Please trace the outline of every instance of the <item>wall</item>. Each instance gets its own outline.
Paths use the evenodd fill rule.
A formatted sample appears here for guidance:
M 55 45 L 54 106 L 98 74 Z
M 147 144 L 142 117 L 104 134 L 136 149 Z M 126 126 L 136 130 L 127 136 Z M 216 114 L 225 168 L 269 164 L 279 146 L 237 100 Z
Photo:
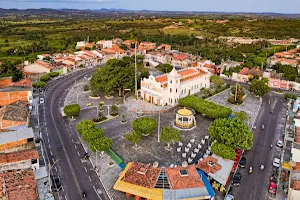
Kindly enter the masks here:
M 24 66 L 24 72 L 37 73 L 50 73 L 50 69 L 46 68 L 47 67 L 42 67 L 42 66 L 35 63 L 27 66 Z
M 23 161 L 12 163 L 1 164 L 0 167 L 0 172 L 6 171 L 9 170 L 26 169 L 32 168 L 31 167 L 31 160 L 27 160 Z
M 13 127 L 15 127 L 22 126 L 27 127 L 27 121 L 21 121 L 23 122 L 18 121 L 4 120 L 0 120 L 0 128 L 3 129 L 9 129 L 7 128 L 13 129 Z
M 181 83 L 180 90 L 180 98 L 183 98 L 189 95 L 189 94 L 192 95 L 196 93 L 199 93 L 201 88 L 209 88 L 210 86 L 209 76 L 208 74 L 192 80 L 191 80 Z M 193 90 L 192 88 L 193 86 Z M 190 94 L 189 92 L 190 90 Z
M 27 102 L 32 103 L 32 92 L 30 91 L 13 91 L 9 92 L 0 92 L 0 105 L 1 107 L 14 103 L 19 100 Z

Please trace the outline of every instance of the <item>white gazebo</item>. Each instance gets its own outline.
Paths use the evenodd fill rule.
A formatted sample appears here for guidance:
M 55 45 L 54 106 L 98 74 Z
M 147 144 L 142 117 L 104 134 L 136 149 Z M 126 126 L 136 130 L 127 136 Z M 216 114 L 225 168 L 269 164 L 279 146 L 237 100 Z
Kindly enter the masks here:
M 194 110 L 193 110 L 189 108 L 185 108 L 185 107 L 176 111 L 176 119 L 175 123 L 177 127 L 185 129 L 189 129 L 195 126 L 196 126 L 196 122 L 194 114 L 195 114 Z

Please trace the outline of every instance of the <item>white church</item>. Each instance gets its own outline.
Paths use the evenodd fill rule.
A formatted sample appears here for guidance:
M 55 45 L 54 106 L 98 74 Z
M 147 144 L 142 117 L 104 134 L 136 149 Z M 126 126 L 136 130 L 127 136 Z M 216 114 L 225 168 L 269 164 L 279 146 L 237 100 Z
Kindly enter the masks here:
M 210 88 L 210 79 L 209 81 L 210 76 L 209 72 L 206 72 L 199 68 L 192 67 L 184 69 L 178 71 L 174 68 L 170 73 L 154 77 L 152 74 L 148 78 L 144 78 L 141 82 L 141 88 L 139 92 L 141 98 L 146 101 L 152 104 L 162 106 L 176 106 L 179 99 L 199 92 L 201 88 Z

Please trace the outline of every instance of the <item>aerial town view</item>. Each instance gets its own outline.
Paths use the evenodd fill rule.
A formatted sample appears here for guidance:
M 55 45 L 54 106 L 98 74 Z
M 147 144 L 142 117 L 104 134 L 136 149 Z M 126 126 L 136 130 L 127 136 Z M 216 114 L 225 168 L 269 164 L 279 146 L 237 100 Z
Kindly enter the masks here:
M 300 1 L 254 0 L 243 1 L 235 0 L 188 1 L 170 0 L 0 0 L 0 200 L 300 200 Z

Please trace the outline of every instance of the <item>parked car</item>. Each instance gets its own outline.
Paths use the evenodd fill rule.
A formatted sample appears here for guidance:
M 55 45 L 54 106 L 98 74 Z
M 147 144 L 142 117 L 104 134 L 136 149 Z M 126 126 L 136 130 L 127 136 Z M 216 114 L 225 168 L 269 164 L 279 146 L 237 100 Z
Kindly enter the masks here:
M 41 96 L 44 92 L 41 88 L 39 91 L 39 92 Z
M 52 190 L 57 191 L 59 191 L 62 187 L 61 181 L 57 173 L 53 172 L 51 176 L 52 182 Z
M 230 194 L 228 194 L 226 195 L 224 200 L 234 200 L 234 196 Z
M 44 104 L 44 98 L 40 98 L 40 102 L 39 100 L 40 104 Z
M 242 168 L 245 168 L 246 164 L 246 157 L 243 156 L 243 158 L 242 156 L 239 162 L 239 166 Z
M 277 182 L 278 174 L 278 168 L 273 168 L 272 172 L 270 176 L 270 181 Z
M 280 159 L 278 158 L 274 158 L 273 162 L 273 166 L 277 167 L 278 169 L 280 166 Z
M 268 191 L 273 194 L 276 194 L 277 189 L 277 185 L 276 182 L 271 181 L 269 187 Z
M 236 173 L 233 178 L 233 185 L 235 186 L 239 186 L 240 184 L 240 180 L 241 182 L 242 177 L 241 173 Z
M 282 146 L 283 148 L 283 141 L 282 140 L 278 140 L 277 142 L 277 146 L 281 148 Z

